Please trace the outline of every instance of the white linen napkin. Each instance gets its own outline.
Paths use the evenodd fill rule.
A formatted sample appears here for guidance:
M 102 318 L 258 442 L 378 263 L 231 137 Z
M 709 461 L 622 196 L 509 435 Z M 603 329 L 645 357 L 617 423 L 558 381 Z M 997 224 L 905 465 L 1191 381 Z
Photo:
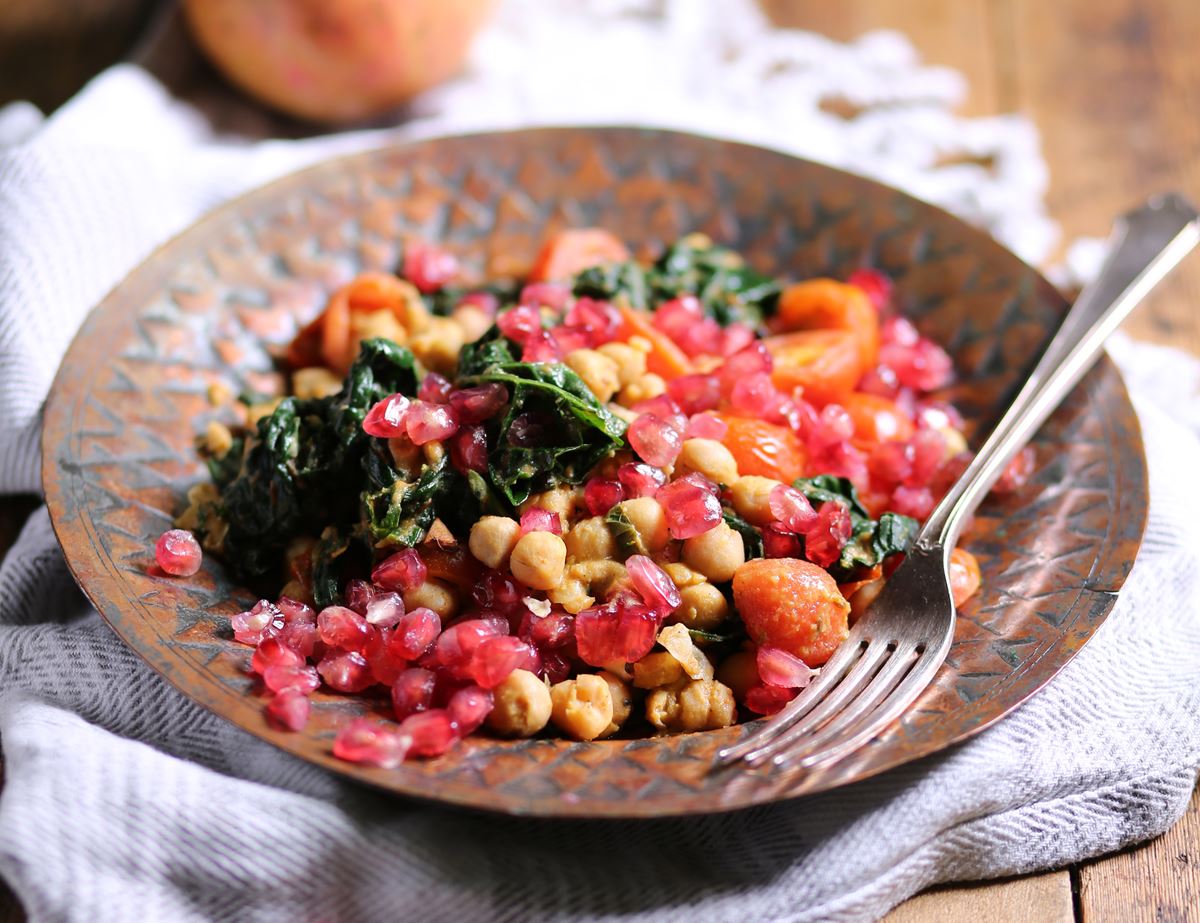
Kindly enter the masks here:
M 1043 692 L 996 726 L 958 747 L 858 785 L 779 806 L 681 821 L 555 823 L 470 815 L 394 799 L 348 784 L 252 738 L 181 697 L 121 644 L 74 588 L 42 509 L 34 514 L 0 568 L 0 733 L 5 779 L 0 795 L 0 870 L 33 920 L 372 921 L 412 914 L 428 920 L 863 920 L 934 883 L 1014 874 L 1076 862 L 1161 833 L 1184 811 L 1200 762 L 1200 616 L 1198 612 L 1200 420 L 1196 411 L 1200 364 L 1176 352 L 1117 338 L 1111 351 L 1128 376 L 1150 458 L 1151 514 L 1145 544 L 1115 609 L 1097 635 Z M 37 490 L 37 414 L 59 360 L 82 317 L 152 247 L 228 196 L 328 153 L 382 140 L 379 134 L 254 144 L 216 135 L 202 112 L 173 98 L 141 69 L 126 65 L 110 70 L 44 125 L 25 108 L 0 114 L 0 242 L 0 492 Z M 424 98 L 406 134 L 518 121 L 563 121 L 569 111 L 559 96 L 540 101 L 510 55 L 519 44 L 542 68 L 569 28 L 592 30 L 602 42 L 678 42 L 678 51 L 714 42 L 703 21 L 682 14 L 705 3 L 564 3 L 559 30 L 520 19 L 520 2 L 510 5 L 481 44 L 473 76 Z M 841 47 L 814 36 L 760 32 L 732 66 L 754 75 L 778 57 L 836 62 L 843 85 L 938 101 L 910 107 L 909 134 L 929 141 L 951 125 L 945 112 L 958 91 L 952 75 L 922 70 L 897 36 Z M 1036 149 L 1023 122 L 1001 122 L 987 129 L 1026 171 L 990 186 L 940 179 L 922 152 L 893 153 L 890 176 L 1006 235 L 1052 236 L 1040 204 Z M 743 85 L 705 78 L 706 105 L 685 116 L 670 106 L 696 89 L 684 78 L 658 87 L 663 121 L 702 129 L 741 105 L 740 137 L 804 149 L 812 106 L 792 106 L 782 89 L 762 103 Z M 853 130 L 826 126 L 825 158 L 867 169 L 902 132 L 895 112 L 890 129 L 854 141 Z M 654 120 L 630 85 L 625 120 Z M 608 97 L 599 117 L 620 120 L 619 104 Z M 486 87 L 484 116 L 467 87 Z

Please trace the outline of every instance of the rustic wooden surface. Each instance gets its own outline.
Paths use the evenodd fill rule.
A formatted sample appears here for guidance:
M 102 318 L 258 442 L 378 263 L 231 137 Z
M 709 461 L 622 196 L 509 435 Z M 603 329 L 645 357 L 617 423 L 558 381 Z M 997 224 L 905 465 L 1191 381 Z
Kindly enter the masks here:
M 1103 236 L 1113 215 L 1153 192 L 1174 187 L 1200 199 L 1200 66 L 1192 46 L 1200 32 L 1200 5 L 1193 0 L 860 0 L 830 4 L 807 0 L 763 0 L 777 18 L 845 40 L 874 27 L 900 28 L 912 39 L 927 61 L 961 69 L 972 88 L 964 110 L 975 114 L 1020 110 L 1036 119 L 1053 179 L 1048 198 L 1051 214 L 1063 224 L 1064 241 L 1083 234 Z M 889 923 L 977 923 L 1152 921 L 1200 921 L 1200 801 L 1195 796 L 1186 817 L 1161 839 L 1072 870 L 930 891 L 907 902 L 888 916 Z M 132 32 L 119 23 L 105 27 L 113 38 L 93 47 L 81 39 L 74 12 L 81 5 L 60 0 L 39 6 L 32 0 L 0 0 L 0 101 L 26 95 L 51 108 L 117 53 L 113 48 Z M 1125 327 L 1132 335 L 1200 351 L 1200 263 L 1193 258 Z M 6 50 L 31 47 L 12 23 L 33 18 L 17 15 L 19 6 L 40 11 L 35 40 L 50 44 L 61 52 L 52 56 L 25 50 L 23 67 Z M 23 517 L 28 505 L 0 501 L 0 549 L 5 528 Z M 57 25 L 45 11 L 46 5 L 58 7 Z M 46 39 L 56 31 L 66 31 L 65 40 Z M 0 921 L 8 918 L 0 895 Z

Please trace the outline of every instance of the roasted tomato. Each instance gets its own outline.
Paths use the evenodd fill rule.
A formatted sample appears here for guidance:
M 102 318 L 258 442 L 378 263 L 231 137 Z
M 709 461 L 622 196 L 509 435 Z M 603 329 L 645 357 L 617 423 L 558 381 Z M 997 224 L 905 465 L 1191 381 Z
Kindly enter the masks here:
M 866 367 L 861 362 L 859 347 L 854 334 L 843 330 L 812 330 L 778 335 L 766 338 L 764 342 L 774 361 L 772 378 L 777 388 L 788 393 L 799 387 L 803 388 L 804 399 L 819 407 L 831 402 L 839 402 L 852 392 Z
M 536 259 L 528 278 L 528 282 L 551 281 L 562 281 L 589 267 L 607 263 L 622 262 L 630 259 L 630 253 L 623 243 L 608 231 L 594 228 L 564 230 L 547 239 Z
M 814 279 L 790 285 L 782 294 L 774 324 L 782 332 L 806 330 L 835 329 L 848 331 L 853 334 L 858 346 L 860 362 L 864 370 L 873 367 L 878 359 L 880 336 L 878 314 L 866 292 L 858 286 L 843 283 L 830 279 Z
M 895 440 L 908 440 L 913 436 L 914 426 L 908 416 L 890 399 L 867 393 L 855 392 L 842 397 L 841 402 L 854 422 L 855 432 L 852 442 L 858 447 L 868 450 L 879 443 Z
M 757 644 L 778 647 L 799 658 L 812 668 L 825 663 L 847 636 L 850 605 L 840 592 L 834 580 L 825 570 L 809 562 L 792 558 L 760 559 L 742 563 L 733 576 L 733 590 L 736 607 L 743 619 L 751 640 Z
M 805 450 L 798 437 L 787 427 L 752 418 L 721 414 L 728 428 L 725 437 L 721 440 L 735 458 L 740 475 L 758 475 L 789 483 L 803 475 L 807 458 Z

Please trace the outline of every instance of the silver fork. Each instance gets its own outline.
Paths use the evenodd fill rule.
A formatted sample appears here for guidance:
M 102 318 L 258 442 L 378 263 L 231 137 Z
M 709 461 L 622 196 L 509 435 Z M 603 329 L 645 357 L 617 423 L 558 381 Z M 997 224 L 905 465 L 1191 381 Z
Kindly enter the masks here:
M 779 766 L 797 766 L 807 769 L 836 761 L 859 749 L 896 719 L 932 680 L 951 646 L 955 622 L 948 572 L 949 556 L 966 521 L 1012 457 L 1038 429 L 1098 358 L 1105 340 L 1140 301 L 1200 240 L 1200 213 L 1178 194 L 1157 197 L 1117 220 L 1110 238 L 1110 252 L 1097 279 L 1083 290 L 1018 395 L 965 472 L 929 516 L 903 562 L 815 680 L 774 717 L 737 744 L 718 752 L 715 768 L 743 760 L 754 766 L 768 760 Z

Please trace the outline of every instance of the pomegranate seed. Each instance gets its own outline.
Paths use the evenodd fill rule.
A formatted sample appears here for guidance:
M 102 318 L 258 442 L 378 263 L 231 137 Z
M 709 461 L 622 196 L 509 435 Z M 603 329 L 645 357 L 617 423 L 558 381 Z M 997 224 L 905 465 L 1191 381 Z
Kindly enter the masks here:
M 372 637 L 372 629 L 364 617 L 359 615 L 349 608 L 341 606 L 329 606 L 319 613 L 317 622 L 321 638 L 327 645 L 345 650 L 361 651 Z
M 701 438 L 719 441 L 723 440 L 728 432 L 728 425 L 720 418 L 708 413 L 702 413 L 691 416 L 683 439 Z
M 900 391 L 900 383 L 894 370 L 885 365 L 880 365 L 875 368 L 867 371 L 860 380 L 857 389 L 863 392 L 888 398 L 895 398 Z
M 591 330 L 585 326 L 564 324 L 553 328 L 549 333 L 559 354 L 565 356 L 578 349 L 589 348 L 597 344 Z
M 444 630 L 437 639 L 434 654 L 437 663 L 448 671 L 454 678 L 467 678 L 475 652 L 485 639 L 505 634 L 507 626 L 502 630 L 497 623 L 491 620 L 475 619 L 458 623 Z
M 363 423 L 363 430 L 369 435 L 387 439 L 400 437 L 406 433 L 405 421 L 412 402 L 404 395 L 396 393 L 377 403 L 368 411 Z
M 441 631 L 441 619 L 437 613 L 425 607 L 418 607 L 403 615 L 389 637 L 389 649 L 395 656 L 408 660 L 415 660 L 424 654 L 437 638 Z
M 904 480 L 905 485 L 911 487 L 920 487 L 929 485 L 945 458 L 946 443 L 945 438 L 940 431 L 931 429 L 921 429 L 915 433 L 912 440 L 913 454 L 912 466 L 908 475 Z
M 563 283 L 541 282 L 526 284 L 520 292 L 518 299 L 518 305 L 536 308 L 546 307 L 556 312 L 561 312 L 566 308 L 571 298 L 571 288 Z
M 464 426 L 453 436 L 450 443 L 451 463 L 456 470 L 464 474 L 468 471 L 486 472 L 488 468 L 488 448 L 486 432 L 482 426 Z
M 499 299 L 494 293 L 483 291 L 469 292 L 462 296 L 456 306 L 471 306 L 477 308 L 490 317 L 494 317 L 499 307 Z
M 274 695 L 264 709 L 267 721 L 277 729 L 296 732 L 303 730 L 307 723 L 311 707 L 308 698 L 302 693 L 294 689 L 288 689 Z
M 346 606 L 359 614 L 365 616 L 367 607 L 378 591 L 370 582 L 359 579 L 352 579 L 347 583 L 345 592 Z
M 760 684 L 752 687 L 747 691 L 744 704 L 748 710 L 761 715 L 771 715 L 780 711 L 797 694 L 798 690 L 764 684 Z
M 902 385 L 918 391 L 930 391 L 948 384 L 952 376 L 953 364 L 948 354 L 939 345 L 921 336 L 915 344 L 899 343 L 887 344 L 881 347 L 879 355 L 880 363 L 891 367 Z
M 448 713 L 460 736 L 464 737 L 472 733 L 481 726 L 494 707 L 494 698 L 491 692 L 477 686 L 469 686 L 455 692 L 451 697 L 447 706 Z
M 415 549 L 408 548 L 395 553 L 376 566 L 372 573 L 372 582 L 385 590 L 393 590 L 403 593 L 414 589 L 424 583 L 427 577 L 427 567 Z
M 612 507 L 624 499 L 624 489 L 619 481 L 596 478 L 590 478 L 586 484 L 584 494 L 585 504 L 592 516 L 599 516 L 607 514 Z
M 1035 452 L 1031 446 L 1026 446 L 1009 462 L 993 487 L 992 492 L 998 495 L 1002 495 L 1014 492 L 1027 483 L 1033 472 L 1036 460 Z
M 836 404 L 828 404 L 820 412 L 813 427 L 806 435 L 806 442 L 811 451 L 820 451 L 852 438 L 855 430 L 853 420 L 844 408 Z
M 392 685 L 400 673 L 407 668 L 408 664 L 405 658 L 396 655 L 390 643 L 391 630 L 386 628 L 375 631 L 363 652 L 370 668 L 374 682 L 387 686 Z
M 286 645 L 277 637 L 269 637 L 263 639 L 256 648 L 251 660 L 251 668 L 255 673 L 262 674 L 272 665 L 295 664 L 302 664 L 304 659 L 292 649 Z
M 416 241 L 405 244 L 401 270 L 401 275 L 423 293 L 428 294 L 441 289 L 457 275 L 459 268 L 457 259 L 449 252 L 437 246 L 421 241 Z
M 886 484 L 897 484 L 907 479 L 912 471 L 914 455 L 914 448 L 910 442 L 887 442 L 876 447 L 868 459 L 868 465 L 871 475 Z
M 180 529 L 171 529 L 161 534 L 155 544 L 155 559 L 160 569 L 171 576 L 187 577 L 198 573 L 202 560 L 202 551 L 198 541 L 191 532 Z
M 787 398 L 775 388 L 769 373 L 756 373 L 740 379 L 734 384 L 730 392 L 729 400 L 734 409 L 744 414 L 755 416 L 771 421 L 777 421 L 781 416 Z
M 398 720 L 403 720 L 412 714 L 426 710 L 431 707 L 436 684 L 436 675 L 430 670 L 415 667 L 404 670 L 397 676 L 392 685 L 391 696 L 393 707 Z
M 859 491 L 865 491 L 869 486 L 869 476 L 866 453 L 847 442 L 834 444 L 810 456 L 809 463 L 810 467 L 828 474 L 849 479 Z
M 837 560 L 851 533 L 852 525 L 848 507 L 840 501 L 831 500 L 820 505 L 817 522 L 805 533 L 805 552 L 808 560 L 821 567 L 827 568 Z
M 945 401 L 927 400 L 917 401 L 914 421 L 918 427 L 922 428 L 963 430 L 964 420 L 958 410 L 951 404 Z
M 399 733 L 412 739 L 408 755 L 426 757 L 435 757 L 443 754 L 460 739 L 449 713 L 443 709 L 431 709 L 411 715 L 402 721 L 399 727 Z
M 666 301 L 659 305 L 652 316 L 653 325 L 673 339 L 684 336 L 689 328 L 700 323 L 704 318 L 703 308 L 697 297 L 689 294 Z
M 685 539 L 704 533 L 715 527 L 722 519 L 721 505 L 714 493 L 686 478 L 677 480 L 659 490 L 655 497 L 664 509 L 670 533 L 675 539 Z
M 473 600 L 481 609 L 497 611 L 504 616 L 514 612 L 523 612 L 525 608 L 523 600 L 529 593 L 528 589 L 509 575 L 496 571 L 490 571 L 478 582 L 472 591 Z
M 819 516 L 806 497 L 798 489 L 780 483 L 771 490 L 768 501 L 771 512 L 780 530 L 796 534 L 803 534 L 817 522 Z
M 484 384 L 450 393 L 449 402 L 463 424 L 478 424 L 492 418 L 508 403 L 509 397 L 507 388 L 497 381 Z
M 875 269 L 864 268 L 854 271 L 847 280 L 848 284 L 854 285 L 864 291 L 875 308 L 879 310 L 886 306 L 890 301 L 892 292 L 892 282 L 889 277 Z
M 698 374 L 679 376 L 668 383 L 668 393 L 671 399 L 676 402 L 683 412 L 693 414 L 716 409 L 720 405 L 721 395 L 720 381 L 714 375 Z
M 592 344 L 597 346 L 615 340 L 623 325 L 623 320 L 619 311 L 610 302 L 586 297 L 580 297 L 565 316 L 565 323 L 585 329 L 589 332 Z
M 509 427 L 507 437 L 510 444 L 515 446 L 527 448 L 536 448 L 546 444 L 549 433 L 553 431 L 554 423 L 542 415 L 527 413 L 515 417 Z
M 648 496 L 654 496 L 667 479 L 665 473 L 660 469 L 644 463 L 629 462 L 620 466 L 618 470 L 618 480 L 624 491 L 625 497 L 634 498 Z
M 541 507 L 529 507 L 520 515 L 520 526 L 522 535 L 532 532 L 541 531 L 562 534 L 562 526 L 561 517 L 556 513 Z
M 374 682 L 369 665 L 363 654 L 357 651 L 328 653 L 317 666 L 317 670 L 326 685 L 339 692 L 352 693 L 361 692 Z
M 797 535 L 784 531 L 774 524 L 768 524 L 762 531 L 762 535 L 764 547 L 764 556 L 768 558 L 800 558 L 802 553 L 801 541 Z
M 521 361 L 529 363 L 551 363 L 560 361 L 562 357 L 562 351 L 552 334 L 544 330 L 539 330 L 529 336 L 524 342 Z
M 429 372 L 420 384 L 417 395 L 418 399 L 425 402 L 437 404 L 447 403 L 453 386 L 446 378 L 435 372 Z
M 682 443 L 680 432 L 653 414 L 642 414 L 628 428 L 627 434 L 631 446 L 643 460 L 654 466 L 663 467 L 673 464 L 681 449 Z
M 338 732 L 333 745 L 333 754 L 341 760 L 386 768 L 395 768 L 404 761 L 410 746 L 410 738 L 398 730 L 380 722 L 365 718 L 357 718 Z
M 295 621 L 285 624 L 277 636 L 280 641 L 302 658 L 312 657 L 321 641 L 314 614 L 312 622 L 302 621 Z
M 927 517 L 934 507 L 934 500 L 931 490 L 926 487 L 911 487 L 900 485 L 892 494 L 889 507 L 892 511 L 921 520 Z
M 758 649 L 756 659 L 759 675 L 764 684 L 791 689 L 801 689 L 808 685 L 815 674 L 813 670 L 797 657 L 779 648 L 765 646 Z
M 316 624 L 316 611 L 310 606 L 286 596 L 281 596 L 277 601 L 276 606 L 283 618 L 285 625 L 302 624 Z
M 423 445 L 429 442 L 445 440 L 457 432 L 459 425 L 455 412 L 450 406 L 418 402 L 413 402 L 405 416 L 405 430 L 410 440 L 416 445 Z
M 516 669 L 524 669 L 537 673 L 539 665 L 536 651 L 527 643 L 518 638 L 510 636 L 498 636 L 484 639 L 476 649 L 470 663 L 469 672 L 470 676 L 479 686 L 489 689 L 496 687 Z
M 571 659 L 564 653 L 557 651 L 550 651 L 542 654 L 542 676 L 552 684 L 560 682 L 568 678 L 574 668 Z
M 366 608 L 365 617 L 366 622 L 378 628 L 384 628 L 396 625 L 401 619 L 405 612 L 402 597 L 394 592 L 385 592 L 379 594 L 372 599 Z
M 974 457 L 973 453 L 969 451 L 964 451 L 944 461 L 935 475 L 931 486 L 934 493 L 939 498 L 945 494 L 949 489 L 962 475 L 970 464 Z
M 725 357 L 731 356 L 745 348 L 755 341 L 756 335 L 752 328 L 744 324 L 736 322 L 727 326 L 724 330 L 721 338 L 719 350 L 720 354 Z
M 264 671 L 262 675 L 263 682 L 267 689 L 277 694 L 289 690 L 298 692 L 308 696 L 320 686 L 320 678 L 315 668 L 302 662 L 270 664 Z
M 239 613 L 231 617 L 231 624 L 235 640 L 255 647 L 265 638 L 279 634 L 284 626 L 283 615 L 276 606 L 267 600 L 259 600 L 251 610 Z
M 595 607 L 581 611 L 575 618 L 575 632 L 579 658 L 592 666 L 600 667 L 617 662 L 626 663 L 639 661 L 654 647 L 659 621 L 646 606 L 617 606 L 610 604 L 603 607 Z
M 536 332 L 542 331 L 541 315 L 539 309 L 528 306 L 519 306 L 499 315 L 496 322 L 500 331 L 505 337 L 518 343 L 523 344 Z
M 540 617 L 527 610 L 521 624 L 519 635 L 542 650 L 568 647 L 574 640 L 574 619 L 562 611 L 553 611 L 548 615 Z
M 920 335 L 913 323 L 903 316 L 895 315 L 884 320 L 880 328 L 881 342 L 885 345 L 915 346 L 920 339 Z
M 686 429 L 688 421 L 686 415 L 675 401 L 667 395 L 664 394 L 638 402 L 631 408 L 635 413 L 652 415 L 663 421 L 680 434 Z
M 719 371 L 722 393 L 726 394 L 730 393 L 738 381 L 760 373 L 771 373 L 773 366 L 773 360 L 765 345 L 760 341 L 756 341 L 729 357 L 721 367 Z
M 714 319 L 705 317 L 692 325 L 684 328 L 681 332 L 672 337 L 680 348 L 690 357 L 705 355 L 720 355 L 724 339 L 722 327 Z
M 632 555 L 626 561 L 626 568 L 635 588 L 645 604 L 660 614 L 669 614 L 681 605 L 681 596 L 677 587 L 663 569 L 645 555 Z

